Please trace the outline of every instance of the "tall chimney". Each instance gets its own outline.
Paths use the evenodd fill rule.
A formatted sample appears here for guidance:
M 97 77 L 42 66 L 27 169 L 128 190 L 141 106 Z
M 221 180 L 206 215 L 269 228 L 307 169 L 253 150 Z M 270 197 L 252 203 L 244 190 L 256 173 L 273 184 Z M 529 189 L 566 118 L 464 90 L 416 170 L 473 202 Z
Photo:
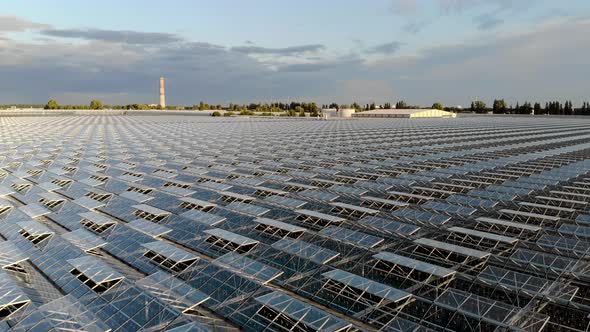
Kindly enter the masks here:
M 166 106 L 165 93 L 165 81 L 164 77 L 160 77 L 160 92 L 159 90 L 160 96 L 160 101 L 159 105 L 163 110 Z

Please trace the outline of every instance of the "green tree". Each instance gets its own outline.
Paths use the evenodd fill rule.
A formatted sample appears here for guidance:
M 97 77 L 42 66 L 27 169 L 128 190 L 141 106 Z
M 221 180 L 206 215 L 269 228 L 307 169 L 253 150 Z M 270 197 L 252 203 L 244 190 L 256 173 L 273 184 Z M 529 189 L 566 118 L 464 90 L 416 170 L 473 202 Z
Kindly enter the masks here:
M 408 106 L 405 101 L 401 100 L 402 101 L 398 101 L 395 106 L 396 109 L 406 109 Z
M 493 113 L 496 114 L 502 114 L 506 113 L 507 107 L 507 105 L 504 99 L 495 99 L 493 105 Z
M 308 111 L 310 114 L 310 116 L 315 117 L 319 116 L 319 109 L 316 104 L 312 102 L 313 103 L 310 103 L 308 107 Z
M 270 112 L 270 107 L 266 104 L 262 104 L 264 105 L 258 105 L 255 109 L 255 111 L 259 112 L 266 113 Z
M 433 109 L 444 110 L 444 105 L 443 107 L 442 103 L 438 102 L 435 102 L 432 106 Z
M 385 102 L 383 108 L 386 109 L 391 109 L 391 103 L 387 102 Z
M 50 99 L 52 100 L 49 100 L 47 104 L 46 104 L 44 108 L 47 109 L 59 109 L 59 105 L 56 100 Z
M 534 114 L 540 114 L 542 112 L 541 105 L 541 104 L 537 102 L 534 104 L 533 111 L 534 109 Z
M 519 114 L 531 114 L 534 108 L 533 107 L 528 101 L 526 101 L 521 108 L 521 113 Z
M 103 103 L 101 101 L 97 100 L 92 100 L 90 103 L 90 109 L 95 110 L 99 110 L 103 109 Z
M 571 101 L 567 101 L 565 102 L 564 113 L 566 115 L 572 115 L 573 113 L 573 103 Z
M 149 106 L 145 104 L 131 104 L 126 106 L 127 109 L 136 110 L 145 110 L 149 109 Z
M 294 110 L 300 117 L 305 117 L 305 112 L 304 108 L 300 106 L 296 106 Z M 294 114 L 293 116 L 295 116 Z
M 481 101 L 475 101 L 471 103 L 471 111 L 478 113 L 485 113 L 486 111 L 486 106 L 485 102 Z

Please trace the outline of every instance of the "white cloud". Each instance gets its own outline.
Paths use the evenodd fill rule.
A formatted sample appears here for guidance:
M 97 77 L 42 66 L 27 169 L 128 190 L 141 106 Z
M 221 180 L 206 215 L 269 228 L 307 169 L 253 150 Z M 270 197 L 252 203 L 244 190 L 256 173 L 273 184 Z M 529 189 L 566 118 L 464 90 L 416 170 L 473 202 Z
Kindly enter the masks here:
M 12 15 L 0 15 L 0 32 L 19 32 L 24 31 L 30 29 L 43 29 L 50 28 L 50 25 L 37 23 Z
M 181 38 L 173 34 L 167 33 L 140 32 L 136 31 L 118 30 L 87 29 L 45 29 L 41 31 L 41 34 L 46 36 L 62 38 L 71 38 L 98 41 L 129 44 L 136 45 L 150 45 L 167 44 L 181 41 Z
M 455 14 L 467 10 L 478 8 L 482 8 L 488 10 L 500 10 L 523 9 L 534 5 L 540 2 L 539 0 L 453 0 L 435 0 L 431 1 L 419 0 L 391 0 L 392 9 L 395 14 L 403 16 L 408 15 L 420 15 L 428 10 L 425 10 L 434 2 L 438 10 L 439 14 Z
M 397 41 L 393 41 L 391 42 L 385 43 L 373 46 L 367 50 L 367 53 L 380 54 L 390 54 L 397 53 L 404 44 L 405 43 Z
M 191 104 L 203 100 L 214 103 L 261 101 L 317 97 L 316 102 L 382 102 L 403 99 L 410 103 L 428 105 L 437 100 L 449 104 L 466 104 L 474 97 L 490 100 L 497 97 L 537 100 L 564 98 L 580 101 L 588 96 L 586 89 L 590 65 L 587 37 L 590 32 L 590 20 L 570 18 L 550 21 L 516 31 L 479 34 L 479 39 L 425 49 L 414 54 L 394 53 L 365 54 L 366 58 L 352 54 L 342 56 L 332 55 L 328 49 L 317 55 L 296 57 L 266 54 L 265 59 L 233 50 L 229 47 L 203 42 L 182 42 L 146 44 L 90 40 L 85 42 L 69 43 L 62 39 L 31 42 L 8 40 L 0 41 L 0 97 L 3 102 L 44 102 L 51 97 L 59 96 L 61 103 L 81 102 L 99 97 L 110 103 L 154 102 L 157 98 L 157 79 L 166 75 L 170 104 Z M 387 50 L 396 50 L 388 45 Z
M 505 97 L 511 100 L 522 99 L 543 101 L 547 99 L 564 98 L 580 101 L 586 98 L 584 88 L 589 73 L 590 59 L 586 56 L 590 51 L 590 46 L 585 41 L 590 31 L 590 25 L 585 24 L 585 20 L 554 20 L 523 31 L 504 34 L 489 35 L 485 38 L 454 45 L 449 45 L 423 50 L 419 55 L 412 57 L 396 57 L 370 63 L 372 70 L 378 72 L 387 72 L 393 77 L 402 78 L 394 85 L 410 99 L 425 103 L 427 98 L 434 100 L 440 99 L 452 104 L 468 101 L 475 97 L 490 100 L 496 97 Z

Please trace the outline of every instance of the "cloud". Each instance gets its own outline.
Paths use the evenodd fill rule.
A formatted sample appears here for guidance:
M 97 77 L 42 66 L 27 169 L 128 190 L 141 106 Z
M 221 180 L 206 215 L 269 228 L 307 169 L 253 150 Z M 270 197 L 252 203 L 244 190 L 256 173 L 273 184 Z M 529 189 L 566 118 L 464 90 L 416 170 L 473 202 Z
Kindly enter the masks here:
M 367 53 L 374 54 L 392 54 L 397 52 L 404 44 L 404 43 L 397 41 L 392 41 L 394 42 L 390 42 L 374 46 L 366 50 Z
M 541 2 L 540 0 L 439 0 L 428 1 L 424 0 L 390 0 L 392 10 L 395 15 L 399 16 L 405 21 L 402 26 L 402 31 L 408 33 L 415 34 L 421 31 L 426 27 L 434 22 L 442 16 L 452 16 L 461 14 L 468 11 L 476 17 L 472 20 L 478 30 L 487 30 L 495 28 L 504 23 L 504 20 L 499 17 L 509 17 L 529 10 L 533 7 Z
M 488 13 L 477 16 L 474 20 L 474 23 L 476 23 L 478 29 L 481 30 L 487 30 L 492 29 L 504 23 L 504 20 L 498 18 Z
M 313 72 L 323 70 L 334 66 L 333 64 L 327 63 L 300 63 L 298 64 L 291 64 L 280 66 L 278 67 L 277 71 L 282 72 Z
M 337 82 L 338 95 L 334 100 L 341 100 L 347 103 L 362 101 L 366 103 L 369 101 L 389 101 L 389 98 L 393 98 L 395 92 L 391 80 L 383 79 L 353 79 L 345 79 Z
M 181 42 L 161 44 L 130 44 L 100 40 L 90 40 L 86 43 L 70 43 L 59 39 L 33 43 L 13 41 L 2 42 L 0 49 L 0 78 L 0 99 L 9 102 L 32 102 L 43 103 L 50 98 L 58 96 L 65 99 L 58 101 L 64 104 L 78 102 L 86 96 L 90 100 L 97 96 L 109 96 L 107 102 L 123 103 L 127 97 L 127 103 L 143 102 L 148 103 L 157 102 L 157 85 L 159 76 L 167 77 L 168 95 L 171 104 L 190 104 L 202 99 L 217 102 L 248 100 L 254 96 L 265 96 L 269 90 L 269 86 L 278 84 L 265 79 L 265 75 L 273 74 L 271 70 L 246 54 L 231 51 L 225 47 L 205 42 Z
M 362 65 L 362 61 L 354 56 L 345 56 L 339 59 L 331 60 L 327 60 L 320 58 L 315 59 L 314 62 L 304 63 L 298 63 L 283 65 L 278 66 L 276 72 L 295 73 L 299 72 L 300 73 L 318 72 L 320 71 L 332 69 L 340 69 L 348 67 L 358 67 Z
M 485 5 L 494 5 L 498 2 L 502 2 L 502 0 L 438 0 L 439 9 L 444 13 L 448 14 L 455 13 L 470 9 L 474 7 Z
M 391 3 L 391 8 L 394 13 L 394 14 L 402 16 L 408 15 L 415 14 L 417 13 L 419 4 L 417 0 L 392 0 Z
M 452 14 L 476 8 L 489 8 L 502 11 L 513 10 L 521 10 L 529 8 L 541 2 L 540 0 L 465 0 L 438 0 L 440 10 L 445 13 Z
M 167 77 L 167 91 L 170 104 L 192 104 L 202 100 L 212 103 L 242 102 L 299 99 L 322 103 L 336 101 L 343 103 L 392 102 L 403 99 L 412 104 L 430 105 L 436 100 L 448 105 L 467 104 L 475 97 L 488 101 L 494 98 L 505 98 L 513 104 L 516 98 L 522 100 L 570 99 L 576 102 L 587 96 L 587 79 L 590 75 L 590 59 L 586 56 L 590 51 L 587 36 L 590 32 L 590 20 L 571 18 L 554 20 L 506 33 L 491 31 L 481 32 L 475 39 L 419 50 L 412 54 L 396 53 L 380 53 L 380 57 L 353 55 L 338 58 L 322 47 L 311 47 L 325 52 L 288 59 L 288 55 L 306 53 L 306 45 L 280 48 L 261 57 L 251 52 L 206 42 L 179 41 L 155 44 L 128 43 L 116 41 L 89 39 L 79 44 L 59 38 L 40 41 L 5 40 L 0 42 L 0 97 L 5 103 L 30 102 L 45 103 L 50 97 L 57 97 L 59 102 L 65 104 L 98 98 L 107 103 L 155 103 L 158 99 L 158 77 Z M 384 47 L 381 51 L 394 51 L 395 47 Z
M 73 38 L 109 42 L 142 45 L 152 44 L 151 45 L 167 44 L 181 41 L 181 38 L 173 34 L 165 33 L 140 32 L 134 31 L 102 30 L 100 29 L 48 29 L 41 31 L 41 34 L 47 36 L 65 38 Z
M 402 26 L 402 31 L 412 34 L 416 34 L 425 28 L 432 23 L 432 20 L 425 19 L 427 20 L 413 20 L 407 23 Z
M 269 48 L 254 46 L 242 46 L 232 47 L 231 50 L 235 52 L 246 54 L 263 54 L 282 55 L 286 56 L 291 55 L 296 55 L 309 52 L 316 52 L 324 49 L 326 46 L 319 44 L 309 44 L 307 45 L 303 45 L 295 46 L 280 48 Z
M 497 11 L 522 10 L 538 4 L 540 0 L 458 0 L 435 0 L 437 15 L 450 15 L 460 13 L 469 10 L 480 9 Z M 408 16 L 421 15 L 426 12 L 431 5 L 431 1 L 419 0 L 391 0 L 391 7 L 394 14 L 401 16 Z
M 36 23 L 16 16 L 8 15 L 0 15 L 0 32 L 19 32 L 31 29 L 42 29 L 49 28 L 49 25 Z
M 542 101 L 554 99 L 570 99 L 580 101 L 585 98 L 584 83 L 589 74 L 590 59 L 583 55 L 590 52 L 590 44 L 583 42 L 590 31 L 590 24 L 581 19 L 575 20 L 570 19 L 543 23 L 528 29 L 505 34 L 492 35 L 477 40 L 425 49 L 414 57 L 398 57 L 376 61 L 369 64 L 371 73 L 387 73 L 393 80 L 396 93 L 413 102 L 427 104 L 426 95 L 431 101 L 440 100 L 448 104 L 464 104 L 476 97 L 490 101 L 496 97 L 503 97 L 512 102 L 525 99 Z

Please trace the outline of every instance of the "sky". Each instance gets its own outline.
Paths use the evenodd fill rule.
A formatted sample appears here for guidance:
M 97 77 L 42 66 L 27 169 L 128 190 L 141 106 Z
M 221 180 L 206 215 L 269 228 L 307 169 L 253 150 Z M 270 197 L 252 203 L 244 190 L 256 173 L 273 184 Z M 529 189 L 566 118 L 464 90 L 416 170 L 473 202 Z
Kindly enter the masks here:
M 529 101 L 572 100 L 576 105 L 590 100 L 590 0 L 353 0 L 214 0 L 100 0 L 0 0 L 0 104 L 23 103 L 43 103 L 52 98 L 63 104 L 85 104 L 94 98 L 109 104 L 158 103 L 158 77 L 166 76 L 167 102 L 173 105 L 191 105 L 203 101 L 216 104 L 283 101 L 383 103 L 404 100 L 409 104 L 428 106 L 437 101 L 449 106 L 468 105 L 473 99 L 491 103 L 494 98 L 504 98 L 509 103 Z

